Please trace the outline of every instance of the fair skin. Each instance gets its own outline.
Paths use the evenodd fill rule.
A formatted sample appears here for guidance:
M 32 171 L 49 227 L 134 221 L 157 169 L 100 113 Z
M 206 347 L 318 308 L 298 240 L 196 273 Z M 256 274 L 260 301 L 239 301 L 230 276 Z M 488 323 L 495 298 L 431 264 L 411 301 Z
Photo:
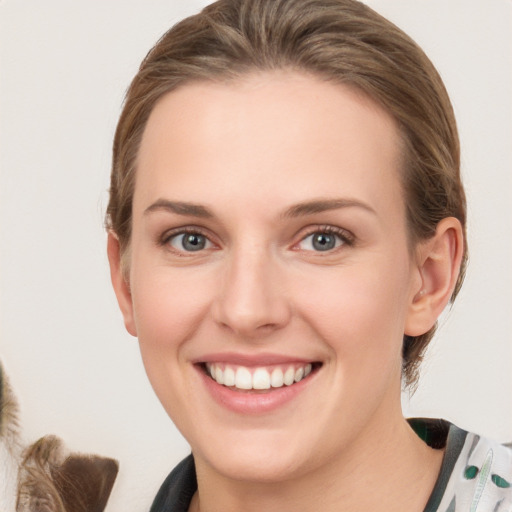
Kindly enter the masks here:
M 193 448 L 199 486 L 190 510 L 212 511 L 369 511 L 422 510 L 434 485 L 442 459 L 442 451 L 429 449 L 410 429 L 400 410 L 401 346 L 404 333 L 414 336 L 428 331 L 450 298 L 460 263 L 462 243 L 460 224 L 452 218 L 442 220 L 433 238 L 410 248 L 400 178 L 400 139 L 393 119 L 372 101 L 343 86 L 298 73 L 282 71 L 249 75 L 232 83 L 193 83 L 166 95 L 154 108 L 144 133 L 139 154 L 133 208 L 133 226 L 128 269 L 123 273 L 116 236 L 109 234 L 109 254 L 113 283 L 128 331 L 138 338 L 147 374 L 161 403 Z M 282 377 L 291 366 L 299 382 L 284 386 Z M 254 387 L 256 379 L 265 389 L 241 389 L 246 375 Z M 234 386 L 227 374 L 241 372 Z M 275 371 L 277 382 L 267 387 Z M 220 382 L 206 374 L 209 368 Z

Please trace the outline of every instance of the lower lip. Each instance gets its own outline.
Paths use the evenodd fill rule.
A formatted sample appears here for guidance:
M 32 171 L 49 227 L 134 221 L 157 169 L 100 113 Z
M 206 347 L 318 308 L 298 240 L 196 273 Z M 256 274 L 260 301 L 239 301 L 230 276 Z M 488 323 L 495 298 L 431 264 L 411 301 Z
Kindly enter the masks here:
M 201 367 L 196 367 L 208 391 L 216 402 L 234 412 L 242 414 L 251 414 L 256 415 L 271 412 L 281 407 L 290 402 L 306 389 L 315 377 L 317 371 L 314 371 L 304 379 L 290 386 L 285 386 L 262 391 L 237 391 L 233 389 L 219 384 L 204 372 Z

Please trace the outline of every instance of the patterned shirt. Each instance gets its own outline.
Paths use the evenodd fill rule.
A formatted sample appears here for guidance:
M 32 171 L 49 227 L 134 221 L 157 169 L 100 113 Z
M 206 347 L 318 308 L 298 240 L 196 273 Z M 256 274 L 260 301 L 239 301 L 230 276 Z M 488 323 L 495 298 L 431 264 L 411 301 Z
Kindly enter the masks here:
M 512 512 L 512 448 L 473 433 L 469 433 L 443 420 L 411 419 L 409 423 L 417 433 L 426 443 L 435 448 L 446 448 L 440 473 L 424 512 Z

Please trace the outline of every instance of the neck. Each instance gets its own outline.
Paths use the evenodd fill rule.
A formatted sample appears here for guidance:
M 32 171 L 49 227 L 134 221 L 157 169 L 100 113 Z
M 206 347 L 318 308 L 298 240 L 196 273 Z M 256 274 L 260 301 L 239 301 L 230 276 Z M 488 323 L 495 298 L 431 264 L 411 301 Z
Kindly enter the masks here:
M 269 512 L 281 512 L 285 510 L 336 512 L 340 510 L 349 510 L 353 512 L 366 512 L 370 510 L 389 511 L 404 510 L 422 512 L 430 495 L 440 469 L 443 451 L 430 449 L 412 430 L 400 413 L 398 421 L 381 423 L 377 428 L 363 432 L 349 448 L 321 467 L 285 481 L 275 482 L 245 482 L 224 477 L 209 467 L 196 460 L 198 480 L 198 492 L 194 497 L 190 510 L 196 512 L 235 512 L 242 510 L 249 512 L 265 510 Z

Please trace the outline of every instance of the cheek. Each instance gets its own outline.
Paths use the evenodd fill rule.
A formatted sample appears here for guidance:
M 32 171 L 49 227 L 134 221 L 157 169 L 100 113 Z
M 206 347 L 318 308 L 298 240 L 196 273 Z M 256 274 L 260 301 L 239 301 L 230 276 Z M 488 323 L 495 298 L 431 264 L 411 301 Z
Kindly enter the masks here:
M 141 349 L 160 351 L 174 351 L 185 341 L 191 338 L 205 316 L 212 298 L 212 294 L 215 287 L 212 279 L 200 272 L 188 269 L 174 269 L 161 266 L 150 269 L 144 267 L 140 273 L 134 272 L 132 286 L 132 294 L 134 309 L 134 315 Z
M 141 357 L 149 380 L 162 405 L 179 427 L 189 416 L 184 413 L 192 399 L 187 381 L 190 376 L 190 367 L 188 363 L 187 352 L 190 342 L 201 327 L 208 314 L 211 292 L 214 288 L 213 283 L 198 272 L 192 274 L 188 271 L 178 270 L 163 266 L 144 266 L 139 273 L 136 266 L 132 275 L 132 295 Z
M 312 275 L 302 282 L 301 290 L 294 293 L 303 297 L 301 311 L 308 324 L 312 326 L 336 354 L 337 358 L 345 361 L 349 360 L 359 368 L 363 365 L 383 365 L 385 359 L 394 360 L 400 356 L 405 321 L 408 303 L 408 261 L 394 264 L 390 261 L 375 262 L 371 265 L 355 265 L 331 270 L 328 275 L 323 277 Z

